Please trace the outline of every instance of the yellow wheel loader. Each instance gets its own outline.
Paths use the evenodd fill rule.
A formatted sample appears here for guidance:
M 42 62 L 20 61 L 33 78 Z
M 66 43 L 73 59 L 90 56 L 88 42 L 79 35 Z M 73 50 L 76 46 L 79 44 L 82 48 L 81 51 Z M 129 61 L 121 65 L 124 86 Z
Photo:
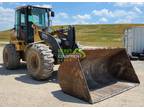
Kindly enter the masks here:
M 10 37 L 10 43 L 6 45 L 3 51 L 3 58 L 4 66 L 8 69 L 15 69 L 19 68 L 20 61 L 25 61 L 27 65 L 27 69 L 29 74 L 35 79 L 40 80 L 44 80 L 48 78 L 52 75 L 53 71 L 54 64 L 60 64 L 58 71 L 58 80 L 63 92 L 76 97 L 92 103 L 98 102 L 113 96 L 130 89 L 138 85 L 139 84 L 139 80 L 134 70 L 130 61 L 124 48 L 98 49 L 85 49 L 83 50 L 79 48 L 75 41 L 75 29 L 72 25 L 65 28 L 54 30 L 51 27 L 51 17 L 54 17 L 54 13 L 51 8 L 38 7 L 29 5 L 27 6 L 16 7 L 15 18 L 15 25 L 12 31 L 12 35 Z

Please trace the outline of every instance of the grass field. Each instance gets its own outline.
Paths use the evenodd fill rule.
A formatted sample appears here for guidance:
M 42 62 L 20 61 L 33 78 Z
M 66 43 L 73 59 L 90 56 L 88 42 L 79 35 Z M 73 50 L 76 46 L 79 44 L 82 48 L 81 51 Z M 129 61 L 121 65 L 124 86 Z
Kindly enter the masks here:
M 130 27 L 137 26 L 144 26 L 144 24 L 100 24 L 96 25 L 78 25 L 74 26 L 76 27 L 76 39 L 79 43 L 84 45 L 99 46 L 109 46 L 109 47 L 113 46 L 118 47 L 122 47 L 122 43 L 123 33 L 125 29 Z M 0 39 L 1 43 L 3 41 L 9 41 L 10 31 L 11 30 L 7 30 L 7 31 L 0 32 Z M 53 28 L 58 29 L 56 28 L 60 28 L 63 26 L 56 26 Z
M 0 42 L 4 42 L 2 41 L 6 42 L 4 41 L 9 41 L 11 33 L 10 30 L 5 30 L 7 31 L 0 31 Z

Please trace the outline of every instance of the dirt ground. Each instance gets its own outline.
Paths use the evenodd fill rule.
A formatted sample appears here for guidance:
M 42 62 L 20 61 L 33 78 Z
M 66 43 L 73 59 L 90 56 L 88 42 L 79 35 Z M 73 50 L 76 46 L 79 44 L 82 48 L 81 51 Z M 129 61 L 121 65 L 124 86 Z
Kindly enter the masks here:
M 20 69 L 16 70 L 7 70 L 3 68 L 2 63 L 2 47 L 0 47 L 0 106 L 82 106 L 80 107 L 87 106 L 100 106 L 100 107 L 104 106 L 106 107 L 111 106 L 116 106 L 120 107 L 125 106 L 132 106 L 130 107 L 137 106 L 143 106 L 144 108 L 144 61 L 132 61 L 132 63 L 139 78 L 141 82 L 139 86 L 132 89 L 123 93 L 103 101 L 92 105 L 93 104 L 88 104 L 88 103 L 78 99 L 65 94 L 62 92 L 56 79 L 56 73 L 54 73 L 53 77 L 46 81 L 41 81 L 43 82 L 33 80 L 33 79 L 26 74 L 27 73 L 26 66 L 23 64 Z M 57 71 L 58 66 L 54 67 Z

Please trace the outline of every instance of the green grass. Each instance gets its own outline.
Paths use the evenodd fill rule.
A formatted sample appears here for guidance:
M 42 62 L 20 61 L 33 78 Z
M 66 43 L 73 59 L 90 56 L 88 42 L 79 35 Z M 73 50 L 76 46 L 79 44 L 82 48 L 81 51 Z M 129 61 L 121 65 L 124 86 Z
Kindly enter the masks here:
M 99 24 L 97 25 L 78 25 L 74 26 L 76 27 L 76 38 L 78 42 L 79 40 L 79 43 L 84 45 L 99 46 L 107 46 L 109 47 L 113 46 L 118 47 L 122 47 L 122 41 L 123 33 L 126 28 L 137 26 L 144 26 L 144 24 Z M 60 28 L 61 26 L 57 27 L 54 28 Z
M 0 42 L 8 42 L 10 38 L 11 33 L 10 30 L 5 30 L 7 31 L 0 31 Z
M 79 43 L 84 45 L 99 46 L 109 46 L 109 47 L 113 46 L 118 47 L 122 47 L 122 39 L 124 30 L 127 28 L 135 26 L 144 26 L 144 24 L 99 24 L 97 25 L 75 25 L 76 29 L 76 40 L 80 42 Z M 7 30 L 7 31 L 0 32 L 0 41 L 9 41 L 10 31 L 11 30 Z M 54 29 L 57 29 L 63 27 L 61 26 L 54 26 Z

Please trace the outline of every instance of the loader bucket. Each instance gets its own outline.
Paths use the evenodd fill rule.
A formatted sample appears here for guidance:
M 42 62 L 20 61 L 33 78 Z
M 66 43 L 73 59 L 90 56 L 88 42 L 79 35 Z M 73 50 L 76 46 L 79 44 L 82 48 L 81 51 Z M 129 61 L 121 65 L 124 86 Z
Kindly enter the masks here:
M 92 49 L 82 50 L 85 52 L 86 56 L 85 58 L 71 57 L 65 58 L 63 63 L 60 66 L 58 72 L 58 76 L 59 82 L 63 92 L 78 98 L 86 101 L 90 103 L 93 103 L 101 101 L 128 90 L 136 86 L 140 83 L 138 78 L 134 70 L 125 50 L 126 49 L 120 48 L 114 48 L 112 49 Z

